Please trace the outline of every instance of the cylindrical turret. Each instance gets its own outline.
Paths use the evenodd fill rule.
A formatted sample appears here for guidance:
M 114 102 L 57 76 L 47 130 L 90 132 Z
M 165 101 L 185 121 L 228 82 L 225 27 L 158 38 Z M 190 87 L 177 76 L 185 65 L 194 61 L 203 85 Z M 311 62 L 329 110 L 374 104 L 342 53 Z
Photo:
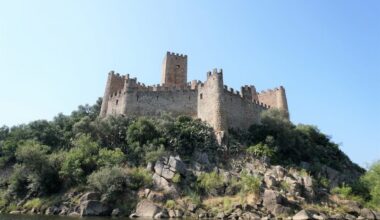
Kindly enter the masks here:
M 286 94 L 285 90 L 283 86 L 280 86 L 277 92 L 277 97 L 276 95 L 277 101 L 276 99 L 277 104 L 277 108 L 282 110 L 286 112 L 287 112 L 289 118 L 289 114 L 287 101 Z
M 104 94 L 103 98 L 102 103 L 100 114 L 100 117 L 105 117 L 107 113 L 108 103 L 109 98 L 111 94 L 111 84 L 112 78 L 114 74 L 114 71 L 110 71 L 108 75 L 108 77 Z

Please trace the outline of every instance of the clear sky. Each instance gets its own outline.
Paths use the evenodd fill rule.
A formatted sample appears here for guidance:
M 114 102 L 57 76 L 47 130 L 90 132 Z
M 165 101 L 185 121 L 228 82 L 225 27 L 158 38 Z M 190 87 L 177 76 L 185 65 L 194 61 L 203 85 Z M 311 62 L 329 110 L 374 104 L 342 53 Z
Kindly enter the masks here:
M 245 84 L 254 84 L 259 91 L 281 85 L 286 88 L 292 122 L 317 125 L 322 131 L 330 135 L 353 160 L 364 167 L 380 157 L 380 1 L 317 0 L 313 1 L 300 0 L 294 1 L 211 1 L 153 0 L 149 1 L 103 0 L 60 0 L 54 1 L 30 0 L 0 0 L 0 124 L 14 125 L 38 119 L 52 119 L 59 111 L 68 114 L 80 104 L 94 103 L 97 98 L 103 95 L 107 74 L 111 69 L 123 74 L 130 73 L 146 84 L 157 84 L 160 80 L 161 62 L 167 50 L 189 55 L 188 79 L 206 80 L 206 72 L 216 67 L 224 69 L 225 84 L 236 89 Z

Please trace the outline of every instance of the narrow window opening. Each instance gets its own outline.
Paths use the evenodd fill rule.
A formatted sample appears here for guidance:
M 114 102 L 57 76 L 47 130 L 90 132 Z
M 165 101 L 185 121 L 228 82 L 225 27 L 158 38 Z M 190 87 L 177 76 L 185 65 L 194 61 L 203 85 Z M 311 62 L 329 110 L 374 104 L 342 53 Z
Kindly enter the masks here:
M 203 94 L 201 92 L 200 97 L 200 99 L 203 99 Z
M 116 103 L 117 106 L 119 101 L 119 100 L 117 98 Z
M 180 67 L 180 65 L 176 65 L 176 68 L 179 69 Z

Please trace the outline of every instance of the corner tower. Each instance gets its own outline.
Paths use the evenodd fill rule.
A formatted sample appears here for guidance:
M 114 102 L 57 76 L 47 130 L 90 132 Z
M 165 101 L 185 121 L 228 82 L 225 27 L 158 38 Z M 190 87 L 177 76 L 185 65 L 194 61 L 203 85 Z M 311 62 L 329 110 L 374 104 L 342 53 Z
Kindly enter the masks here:
M 176 54 L 168 52 L 167 53 L 163 61 L 162 69 L 162 73 L 161 84 L 165 86 L 182 86 L 187 84 L 187 55 L 177 54 Z

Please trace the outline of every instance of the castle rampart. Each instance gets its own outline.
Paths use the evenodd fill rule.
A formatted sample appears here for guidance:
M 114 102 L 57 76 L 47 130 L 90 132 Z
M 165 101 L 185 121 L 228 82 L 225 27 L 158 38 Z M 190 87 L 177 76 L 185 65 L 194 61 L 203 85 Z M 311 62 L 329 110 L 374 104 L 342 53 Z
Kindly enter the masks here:
M 256 88 L 252 85 L 246 85 L 241 87 L 240 91 L 236 91 L 232 88 L 228 88 L 223 81 L 223 71 L 215 69 L 211 72 L 207 72 L 205 82 L 194 80 L 187 83 L 187 56 L 168 52 L 164 59 L 161 84 L 147 86 L 141 83 L 135 78 L 131 78 L 129 74 L 122 76 L 112 71 L 109 73 L 100 114 L 101 117 L 108 115 L 143 116 L 158 116 L 165 112 L 172 114 L 173 116 L 186 115 L 195 118 L 199 118 L 212 126 L 220 138 L 226 134 L 229 128 L 238 128 L 247 129 L 251 124 L 260 123 L 260 113 L 270 108 L 276 108 L 288 111 L 285 89 L 282 86 L 273 90 L 257 93 Z
M 270 89 L 266 91 L 262 91 L 262 92 L 258 94 L 258 99 L 261 103 L 262 102 L 271 107 L 277 108 L 285 111 L 288 112 L 288 108 L 285 90 L 284 87 L 280 86 L 281 87 L 276 88 L 273 90 Z

